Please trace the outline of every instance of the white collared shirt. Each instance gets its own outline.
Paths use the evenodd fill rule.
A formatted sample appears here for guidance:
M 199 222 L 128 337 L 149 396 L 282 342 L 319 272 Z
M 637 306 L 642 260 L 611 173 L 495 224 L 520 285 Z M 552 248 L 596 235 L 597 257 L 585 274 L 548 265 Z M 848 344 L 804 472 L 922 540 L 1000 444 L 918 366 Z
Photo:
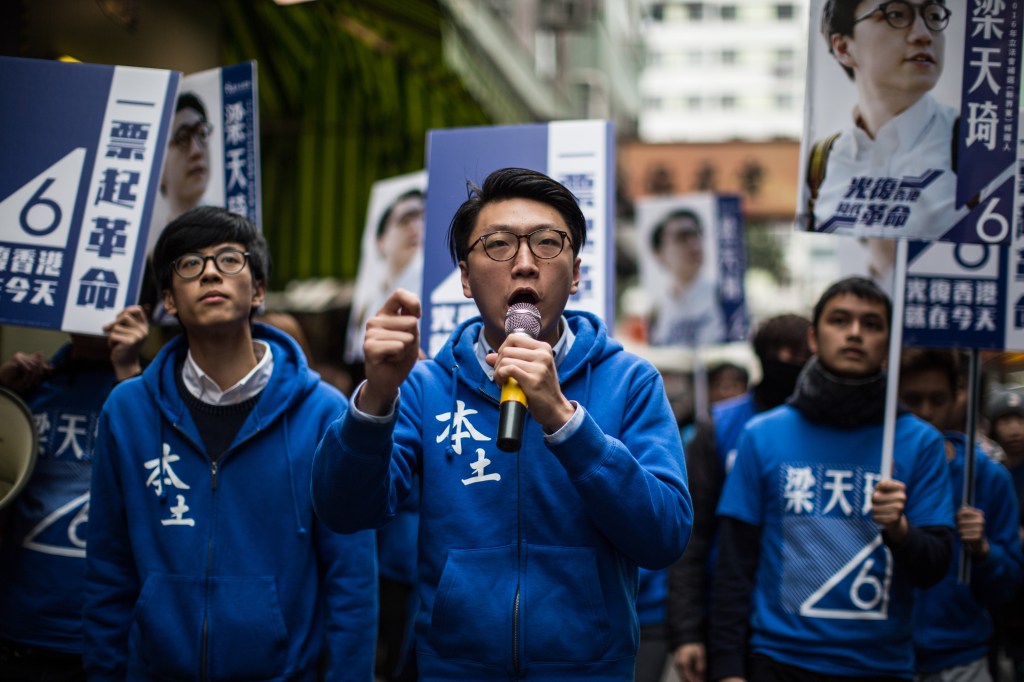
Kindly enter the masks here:
M 966 207 L 954 211 L 957 177 L 952 168 L 953 126 L 959 111 L 939 103 L 931 95 L 925 95 L 912 106 L 882 126 L 873 139 L 853 122 L 837 139 L 829 153 L 825 177 L 821 184 L 814 212 L 815 229 L 862 236 L 936 239 L 950 230 L 967 212 Z M 886 224 L 886 216 L 900 206 L 911 209 L 904 222 Z M 882 184 L 888 179 L 909 185 L 901 191 L 905 198 L 899 199 Z M 918 190 L 912 200 L 907 197 L 915 192 L 914 183 L 919 180 L 923 183 L 932 174 L 934 178 Z M 868 189 L 862 195 L 850 187 L 859 182 Z M 832 230 L 825 227 L 832 218 L 839 218 Z
M 253 339 L 253 350 L 258 359 L 256 366 L 232 387 L 222 390 L 216 382 L 200 368 L 189 350 L 182 369 L 183 383 L 191 395 L 204 403 L 212 405 L 234 405 L 245 401 L 259 394 L 267 386 L 273 371 L 273 358 L 270 346 L 265 341 Z

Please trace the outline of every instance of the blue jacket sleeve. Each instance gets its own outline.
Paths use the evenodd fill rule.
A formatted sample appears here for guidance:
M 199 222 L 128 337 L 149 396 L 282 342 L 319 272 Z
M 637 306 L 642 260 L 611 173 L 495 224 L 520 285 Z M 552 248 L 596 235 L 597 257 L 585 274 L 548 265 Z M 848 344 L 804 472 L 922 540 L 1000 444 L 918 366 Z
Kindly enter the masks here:
M 1024 555 L 1021 550 L 1018 525 L 1018 503 L 1011 476 L 1003 466 L 978 454 L 978 467 L 979 483 L 985 482 L 984 490 L 977 490 L 976 505 L 985 513 L 985 528 L 989 546 L 989 553 L 985 558 L 971 560 L 971 584 L 973 592 L 988 608 L 995 608 L 1005 603 L 1016 593 L 1024 576 Z
M 126 521 L 126 511 L 119 483 L 118 465 L 120 461 L 117 439 L 112 431 L 108 410 L 101 412 L 96 448 L 93 455 L 89 510 L 89 526 L 83 625 L 83 660 L 90 681 L 125 680 L 128 640 L 134 609 L 140 590 L 139 578 L 135 570 Z
M 312 470 L 311 491 L 314 508 L 320 519 L 332 530 L 343 533 L 381 527 L 391 520 L 413 486 L 419 444 L 414 437 L 404 444 L 396 442 L 396 430 L 414 434 L 423 433 L 411 411 L 402 409 L 402 404 L 412 392 L 407 381 L 402 388 L 402 395 L 395 407 L 395 417 L 391 422 L 382 424 L 361 420 L 349 408 L 330 425 L 315 452 Z
M 690 535 L 693 519 L 692 503 L 687 483 L 681 440 L 660 377 L 653 373 L 628 388 L 621 440 L 605 434 L 588 412 L 577 431 L 563 442 L 548 446 L 563 465 L 595 524 L 616 548 L 640 566 L 654 570 L 668 567 L 683 553 Z
M 373 678 L 378 609 L 376 543 L 375 532 L 370 530 L 344 535 L 334 533 L 322 523 L 316 525 L 316 541 L 324 589 L 326 612 L 325 645 L 329 654 L 325 682 L 371 682 Z

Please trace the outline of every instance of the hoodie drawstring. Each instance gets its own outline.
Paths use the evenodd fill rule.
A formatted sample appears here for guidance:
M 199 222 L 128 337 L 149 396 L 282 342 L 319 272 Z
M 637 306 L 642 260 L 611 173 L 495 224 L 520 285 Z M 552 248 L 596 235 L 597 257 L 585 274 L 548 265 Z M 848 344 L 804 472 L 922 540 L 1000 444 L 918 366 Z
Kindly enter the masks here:
M 283 416 L 283 432 L 285 444 L 285 456 L 287 461 L 289 478 L 289 483 L 295 516 L 298 528 L 297 534 L 302 535 L 306 534 L 307 530 L 303 524 L 296 493 L 295 482 L 295 474 L 294 469 L 296 465 L 289 445 L 291 441 L 289 435 L 289 416 L 286 410 Z
M 450 404 L 450 418 L 449 429 L 455 430 L 456 426 L 457 398 L 457 391 L 458 381 L 457 379 L 459 367 L 457 363 L 451 367 L 452 381 L 452 386 Z M 450 458 L 456 455 L 452 446 L 453 438 L 449 437 L 445 449 L 445 455 Z M 450 435 L 455 431 L 449 431 Z
M 168 479 L 167 472 L 167 460 L 170 454 L 169 449 L 169 439 L 167 439 L 165 431 L 165 424 L 163 419 L 159 419 L 159 461 L 158 466 L 159 474 L 158 485 L 159 493 L 158 498 L 161 505 L 166 505 L 168 496 L 165 483 Z M 165 446 L 167 450 L 165 453 Z
M 585 385 L 583 407 L 586 407 L 590 401 L 591 379 L 592 364 L 589 361 L 586 365 Z

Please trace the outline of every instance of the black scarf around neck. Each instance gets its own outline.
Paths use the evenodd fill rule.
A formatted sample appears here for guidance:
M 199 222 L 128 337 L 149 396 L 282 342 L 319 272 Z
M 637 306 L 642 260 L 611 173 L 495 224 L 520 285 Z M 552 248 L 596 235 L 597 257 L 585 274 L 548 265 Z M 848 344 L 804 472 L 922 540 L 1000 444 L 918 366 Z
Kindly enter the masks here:
M 838 428 L 846 429 L 881 424 L 884 419 L 886 384 L 886 374 L 882 372 L 863 378 L 853 379 L 840 377 L 828 371 L 815 355 L 805 366 L 798 380 L 794 395 L 787 400 L 790 405 L 801 412 L 810 421 Z

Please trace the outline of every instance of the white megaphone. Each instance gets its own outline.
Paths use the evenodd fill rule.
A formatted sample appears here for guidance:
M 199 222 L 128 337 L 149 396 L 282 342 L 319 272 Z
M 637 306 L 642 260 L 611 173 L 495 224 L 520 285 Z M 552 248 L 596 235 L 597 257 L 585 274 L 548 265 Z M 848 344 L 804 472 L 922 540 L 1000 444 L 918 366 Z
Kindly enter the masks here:
M 37 460 L 38 436 L 31 412 L 19 397 L 6 389 L 0 388 L 0 510 L 13 502 L 29 480 Z

